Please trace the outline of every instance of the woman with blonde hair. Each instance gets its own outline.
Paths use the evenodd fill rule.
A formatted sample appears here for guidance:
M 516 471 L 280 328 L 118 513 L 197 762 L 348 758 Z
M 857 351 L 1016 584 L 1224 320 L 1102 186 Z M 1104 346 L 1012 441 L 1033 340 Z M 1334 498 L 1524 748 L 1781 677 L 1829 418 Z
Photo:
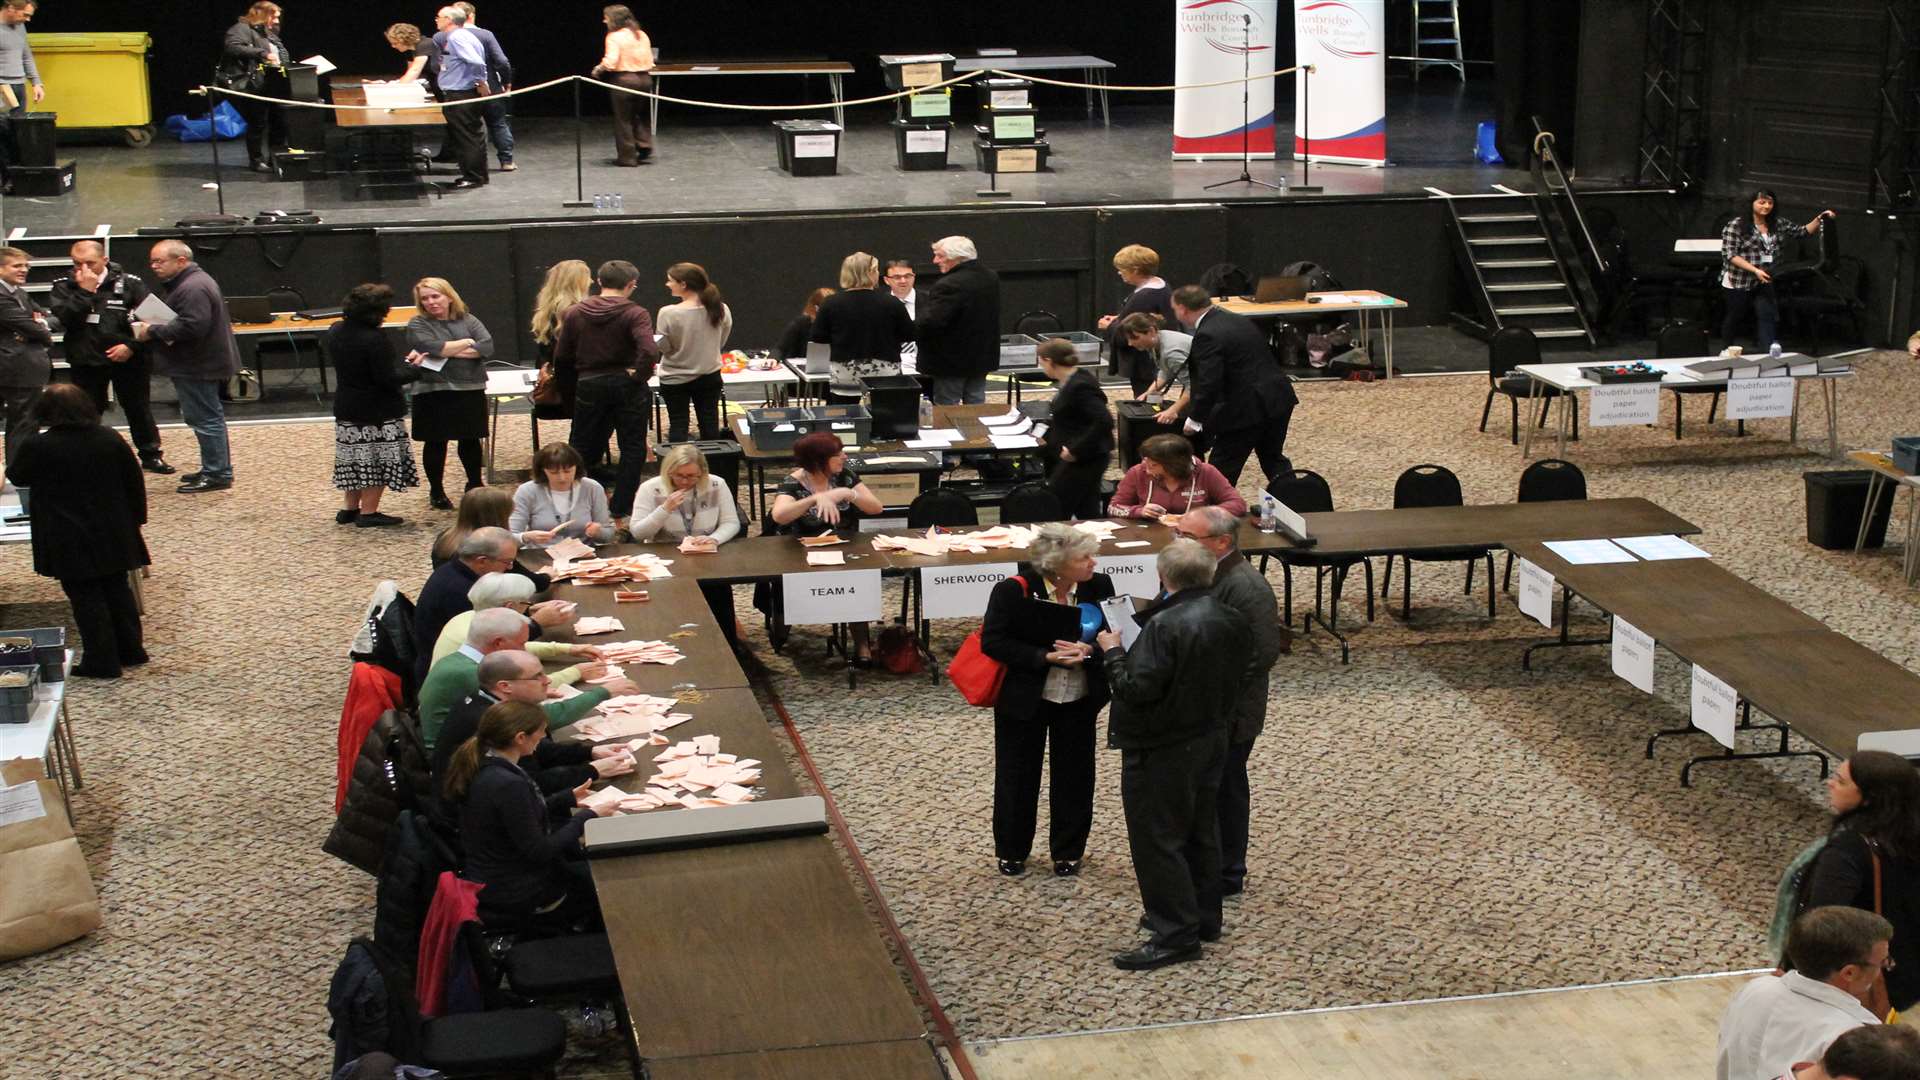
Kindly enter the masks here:
M 549 268 L 537 295 L 530 323 L 531 334 L 536 344 L 541 377 L 551 379 L 560 399 L 558 411 L 551 414 L 537 414 L 543 417 L 562 418 L 571 416 L 577 378 L 571 368 L 564 377 L 555 370 L 553 354 L 563 316 L 570 308 L 593 293 L 595 284 L 591 270 L 583 260 L 569 259 L 560 261 Z
M 877 290 L 880 265 L 872 254 L 856 251 L 842 261 L 839 279 L 842 291 L 823 300 L 814 323 L 810 341 L 829 344 L 831 369 L 829 401 L 856 403 L 862 395 L 861 378 L 901 374 L 900 348 L 915 339 L 913 322 L 904 305 L 889 292 Z
M 740 535 L 741 527 L 736 498 L 725 481 L 711 474 L 707 460 L 696 445 L 682 444 L 671 447 L 660 460 L 659 474 L 643 483 L 637 493 L 629 526 L 635 541 L 648 542 L 657 538 L 678 543 L 694 537 L 709 551 Z M 720 582 L 700 581 L 699 586 L 729 643 L 737 645 L 738 636 L 732 585 Z
M 1127 375 L 1136 398 L 1154 382 L 1157 373 L 1153 356 L 1132 346 L 1118 324 L 1132 314 L 1145 313 L 1161 316 L 1161 326 L 1178 326 L 1178 320 L 1172 309 L 1170 286 L 1159 275 L 1160 257 L 1153 249 L 1137 244 L 1128 244 L 1115 253 L 1112 262 L 1118 275 L 1130 291 L 1116 314 L 1101 316 L 1097 324 L 1098 329 L 1107 333 L 1110 353 L 1115 359 L 1115 369 Z
M 419 311 L 405 327 L 409 362 L 422 364 L 423 376 L 412 386 L 413 438 L 422 444 L 421 463 L 430 487 L 430 505 L 437 509 L 453 509 L 443 485 L 447 441 L 457 441 L 459 458 L 465 472 L 467 489 L 484 486 L 481 441 L 488 436 L 484 362 L 494 354 L 494 341 L 484 324 L 470 313 L 457 291 L 444 277 L 424 277 L 413 286 L 413 298 Z

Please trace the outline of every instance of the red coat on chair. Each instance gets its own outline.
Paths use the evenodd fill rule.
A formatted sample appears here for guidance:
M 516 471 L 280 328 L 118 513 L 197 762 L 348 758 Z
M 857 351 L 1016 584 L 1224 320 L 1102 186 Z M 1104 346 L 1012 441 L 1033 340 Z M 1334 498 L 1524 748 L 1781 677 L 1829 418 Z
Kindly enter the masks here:
M 378 665 L 357 661 L 353 666 L 339 729 L 335 814 L 339 814 L 344 804 L 355 761 L 370 730 L 384 711 L 402 708 L 402 680 L 398 674 Z

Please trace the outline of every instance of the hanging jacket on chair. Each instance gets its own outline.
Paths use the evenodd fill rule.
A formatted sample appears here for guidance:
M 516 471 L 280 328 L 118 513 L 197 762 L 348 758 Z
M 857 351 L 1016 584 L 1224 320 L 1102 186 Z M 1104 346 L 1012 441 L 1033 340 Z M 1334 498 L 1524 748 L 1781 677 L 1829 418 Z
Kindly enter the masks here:
M 374 876 L 378 873 L 389 829 L 402 808 L 425 814 L 432 797 L 430 767 L 425 746 L 411 717 L 403 711 L 391 710 L 381 715 L 364 741 L 355 762 L 345 803 L 322 849 Z
M 390 829 L 376 889 L 374 941 L 395 955 L 412 958 L 419 954 L 421 934 L 442 872 L 458 869 L 457 857 L 426 817 L 410 810 L 402 810 Z
M 402 707 L 403 682 L 400 674 L 374 663 L 356 662 L 353 667 L 342 713 L 338 738 L 337 782 L 334 809 L 337 816 L 345 802 L 354 764 L 369 732 L 383 712 Z
M 436 890 L 421 931 L 416 969 L 416 993 L 421 1017 L 430 1019 L 454 1013 L 483 1011 L 484 1007 L 478 978 L 461 931 L 466 924 L 479 922 L 478 896 L 484 885 L 462 880 L 449 870 L 439 874 Z

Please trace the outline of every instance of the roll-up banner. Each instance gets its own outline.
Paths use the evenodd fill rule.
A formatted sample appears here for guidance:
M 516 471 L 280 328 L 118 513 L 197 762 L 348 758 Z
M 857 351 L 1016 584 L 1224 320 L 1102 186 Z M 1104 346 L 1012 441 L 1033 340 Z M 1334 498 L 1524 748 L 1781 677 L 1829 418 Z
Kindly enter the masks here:
M 1296 46 L 1294 158 L 1348 164 L 1382 166 L 1386 164 L 1385 79 L 1386 45 L 1384 0 L 1293 0 Z M 1305 72 L 1309 65 L 1315 69 L 1311 77 Z
M 1182 87 L 1226 81 L 1221 85 L 1175 90 L 1174 160 L 1206 160 L 1241 156 L 1244 145 L 1254 158 L 1272 159 L 1276 150 L 1273 78 L 1257 78 L 1274 72 L 1278 0 L 1175 0 L 1175 83 Z M 1245 85 L 1247 97 L 1243 107 L 1242 70 L 1256 78 Z

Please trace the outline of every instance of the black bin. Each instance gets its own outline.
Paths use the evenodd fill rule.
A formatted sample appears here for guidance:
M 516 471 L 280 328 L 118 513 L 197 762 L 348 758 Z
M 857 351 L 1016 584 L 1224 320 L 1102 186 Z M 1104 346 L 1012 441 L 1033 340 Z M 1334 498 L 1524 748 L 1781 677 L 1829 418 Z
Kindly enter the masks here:
M 1139 446 L 1147 439 L 1155 435 L 1171 432 L 1178 433 L 1178 427 L 1173 425 L 1161 425 L 1153 418 L 1168 406 L 1134 400 L 1118 402 L 1115 407 L 1117 440 L 1120 464 L 1123 471 L 1140 462 Z
M 743 455 L 739 444 L 731 440 L 695 440 L 682 444 L 662 443 L 653 446 L 656 461 L 663 459 L 667 452 L 675 445 L 691 445 L 700 450 L 706 459 L 710 473 L 724 481 L 737 500 L 740 494 L 739 480 Z
M 29 167 L 52 167 L 56 165 L 56 146 L 55 127 L 57 114 L 49 112 L 22 113 L 8 118 L 14 151 L 13 164 Z
M 861 383 L 868 397 L 872 422 L 871 437 L 876 441 L 915 439 L 919 437 L 919 404 L 922 398 L 922 392 L 918 379 L 905 375 L 862 377 Z
M 1803 474 L 1806 487 L 1807 540 L 1825 550 L 1851 550 L 1854 545 L 1862 515 L 1866 510 L 1866 493 L 1872 473 L 1866 470 L 1843 470 L 1839 471 L 1810 471 Z M 1882 482 L 1869 524 L 1865 547 L 1880 548 L 1884 542 L 1896 485 L 1890 480 Z

